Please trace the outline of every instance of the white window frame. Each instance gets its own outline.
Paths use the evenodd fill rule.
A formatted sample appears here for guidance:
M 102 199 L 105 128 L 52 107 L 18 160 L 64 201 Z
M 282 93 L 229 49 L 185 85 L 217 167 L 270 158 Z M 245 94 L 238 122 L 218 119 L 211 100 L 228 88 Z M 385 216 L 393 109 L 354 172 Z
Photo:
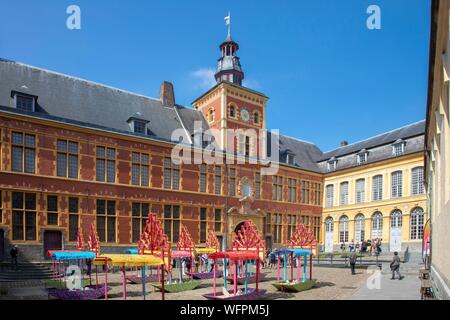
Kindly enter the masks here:
M 400 156 L 404 154 L 405 150 L 405 142 L 403 141 L 395 143 L 392 146 L 392 152 L 394 156 Z M 400 147 L 400 151 L 398 153 L 397 148 L 398 147 Z
M 35 112 L 36 98 L 32 96 L 24 94 L 18 93 L 14 93 L 14 107 L 19 110 L 25 111 L 29 111 L 17 108 L 17 97 L 19 96 L 27 98 L 31 98 L 32 100 L 32 108 L 31 112 Z

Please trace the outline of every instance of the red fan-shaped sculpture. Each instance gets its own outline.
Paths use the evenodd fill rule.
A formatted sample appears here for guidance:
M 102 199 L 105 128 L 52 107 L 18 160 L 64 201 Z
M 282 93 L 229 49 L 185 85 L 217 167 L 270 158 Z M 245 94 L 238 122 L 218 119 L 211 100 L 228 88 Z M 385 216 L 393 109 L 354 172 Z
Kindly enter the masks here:
M 317 248 L 317 241 L 315 238 L 314 234 L 308 227 L 303 224 L 299 224 L 286 245 L 287 247 L 294 248 L 299 248 L 308 249 L 312 250 Z
M 95 223 L 92 223 L 87 243 L 88 249 L 88 250 L 93 252 L 97 255 L 101 254 L 100 253 L 100 242 L 98 236 L 97 231 L 95 227 Z
M 251 220 L 246 220 L 243 224 L 237 234 L 233 242 L 233 249 L 257 249 L 264 248 L 264 243 L 261 236 L 258 231 L 256 227 Z
M 149 214 L 145 227 L 141 235 L 141 237 L 138 243 L 138 248 L 139 254 L 143 254 L 145 250 L 146 251 L 151 251 L 153 254 L 153 251 L 169 250 L 169 243 L 165 234 L 161 226 L 161 223 L 157 220 L 157 216 L 154 214 Z
M 180 235 L 177 244 L 177 250 L 191 250 L 194 248 L 195 244 L 186 226 L 182 225 L 181 228 Z
M 209 248 L 214 248 L 218 251 L 220 246 L 219 242 L 216 235 L 215 235 L 214 231 L 210 230 L 209 230 L 206 242 L 206 247 Z
M 77 250 L 82 251 L 84 250 L 84 246 L 82 233 L 79 229 L 78 231 L 77 234 Z

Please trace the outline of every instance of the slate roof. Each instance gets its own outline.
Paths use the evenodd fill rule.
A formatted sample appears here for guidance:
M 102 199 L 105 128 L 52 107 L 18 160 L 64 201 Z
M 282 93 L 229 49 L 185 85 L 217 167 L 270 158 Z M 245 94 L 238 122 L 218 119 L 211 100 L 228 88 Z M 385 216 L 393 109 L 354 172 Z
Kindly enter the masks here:
M 161 100 L 134 93 L 93 82 L 0 58 L 0 111 L 12 112 L 81 126 L 166 141 L 171 141 L 172 132 L 177 129 L 183 129 L 189 142 L 194 132 L 194 121 L 201 121 L 204 130 L 210 127 L 201 112 L 194 109 L 178 105 L 172 108 L 162 105 Z M 352 144 L 323 154 L 319 148 L 312 143 L 289 137 L 280 135 L 278 150 L 280 162 L 285 164 L 287 153 L 293 154 L 295 158 L 294 167 L 313 172 L 325 172 L 322 162 L 334 156 L 339 157 L 351 153 L 357 152 L 364 148 L 369 150 L 381 145 L 390 143 L 400 139 L 424 134 L 424 120 L 417 123 Z M 11 91 L 16 91 L 38 96 L 36 112 L 27 112 L 10 107 L 11 101 Z M 148 122 L 149 135 L 140 134 L 132 132 L 128 121 L 133 115 Z M 270 133 L 268 133 L 268 150 L 270 150 Z M 416 143 L 415 149 L 421 148 L 420 143 Z M 250 90 L 265 97 L 262 93 Z
M 350 144 L 346 146 L 341 147 L 331 151 L 326 152 L 320 157 L 319 161 L 324 161 L 334 157 L 338 158 L 349 154 L 356 153 L 364 149 L 368 150 L 380 146 L 393 143 L 398 140 L 405 140 L 405 139 L 417 136 L 424 135 L 425 131 L 425 120 L 422 120 L 415 123 L 407 125 L 403 127 L 369 138 L 365 140 Z

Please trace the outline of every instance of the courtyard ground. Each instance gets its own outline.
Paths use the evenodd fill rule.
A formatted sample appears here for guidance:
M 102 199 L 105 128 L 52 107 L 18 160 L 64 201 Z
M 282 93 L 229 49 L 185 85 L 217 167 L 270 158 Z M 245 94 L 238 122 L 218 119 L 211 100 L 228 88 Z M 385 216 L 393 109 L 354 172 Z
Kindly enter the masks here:
M 260 283 L 260 288 L 268 291 L 265 299 L 290 300 L 372 300 L 420 299 L 419 292 L 420 282 L 418 278 L 418 271 L 421 266 L 417 263 L 408 263 L 402 264 L 401 272 L 406 277 L 402 280 L 390 280 L 389 263 L 382 263 L 382 271 L 375 267 L 359 267 L 356 275 L 351 275 L 350 268 L 336 265 L 332 266 L 321 265 L 313 267 L 313 278 L 317 279 L 316 287 L 310 290 L 298 293 L 285 293 L 277 291 L 272 285 L 276 278 L 276 269 L 262 269 L 268 274 L 266 280 Z M 48 299 L 43 283 L 39 281 L 26 281 L 17 283 L 1 284 L 4 288 L 8 285 L 8 295 L 0 295 L 0 299 L 25 299 Z M 203 294 L 212 292 L 213 280 L 203 280 L 201 286 L 195 290 L 177 293 L 166 293 L 166 300 L 204 300 Z M 121 272 L 116 272 L 108 275 L 108 285 L 113 288 L 109 293 L 109 300 L 122 300 Z M 127 300 L 142 300 L 141 285 L 127 283 Z M 148 283 L 146 300 L 161 300 L 161 293 Z M 223 279 L 219 278 L 217 284 L 218 291 L 223 285 Z M 177 279 L 178 272 L 174 269 L 173 273 L 174 279 Z M 99 279 L 101 284 L 104 279 L 101 275 Z M 135 271 L 126 274 L 134 275 Z M 229 291 L 233 290 L 230 284 Z

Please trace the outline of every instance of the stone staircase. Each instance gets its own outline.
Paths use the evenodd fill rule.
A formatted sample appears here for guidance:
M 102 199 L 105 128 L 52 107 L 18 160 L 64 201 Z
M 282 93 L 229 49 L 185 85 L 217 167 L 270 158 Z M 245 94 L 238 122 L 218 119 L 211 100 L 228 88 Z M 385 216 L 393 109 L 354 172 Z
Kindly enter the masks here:
M 18 270 L 13 269 L 10 264 L 2 264 L 0 267 L 0 282 L 12 282 L 33 280 L 37 280 L 52 279 L 54 275 L 50 265 L 43 263 L 18 263 Z

